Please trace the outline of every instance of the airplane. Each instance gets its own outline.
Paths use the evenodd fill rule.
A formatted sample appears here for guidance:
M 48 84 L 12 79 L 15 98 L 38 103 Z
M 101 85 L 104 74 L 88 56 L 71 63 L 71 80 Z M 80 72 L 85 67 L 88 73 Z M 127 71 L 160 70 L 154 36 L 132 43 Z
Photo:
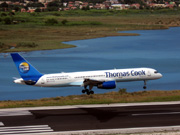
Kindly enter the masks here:
M 20 55 L 17 53 L 11 53 L 12 58 L 16 66 L 21 77 L 22 78 L 16 79 L 15 78 L 14 83 L 21 84 L 36 86 L 45 87 L 58 87 L 77 86 L 81 86 L 85 88 L 82 91 L 82 93 L 86 93 L 87 95 L 94 94 L 94 92 L 92 89 L 94 86 L 100 89 L 112 89 L 116 88 L 116 83 L 119 82 L 140 81 L 144 81 L 144 87 L 142 88 L 146 89 L 146 81 L 151 80 L 160 79 L 163 75 L 156 70 L 151 68 L 139 68 L 119 69 L 108 70 L 90 71 L 76 72 L 64 73 L 44 74 L 41 73 L 35 68 L 26 60 Z

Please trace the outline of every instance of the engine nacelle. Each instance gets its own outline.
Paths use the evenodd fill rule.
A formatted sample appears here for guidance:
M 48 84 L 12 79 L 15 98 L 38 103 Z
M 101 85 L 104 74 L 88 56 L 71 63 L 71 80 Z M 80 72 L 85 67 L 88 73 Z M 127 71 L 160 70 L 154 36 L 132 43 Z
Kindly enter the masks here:
M 101 84 L 97 85 L 98 88 L 103 89 L 112 89 L 116 88 L 116 82 L 114 81 L 106 81 L 108 82 L 104 82 Z
M 27 85 L 32 85 L 36 84 L 36 81 L 28 80 L 25 81 L 24 79 L 24 83 Z

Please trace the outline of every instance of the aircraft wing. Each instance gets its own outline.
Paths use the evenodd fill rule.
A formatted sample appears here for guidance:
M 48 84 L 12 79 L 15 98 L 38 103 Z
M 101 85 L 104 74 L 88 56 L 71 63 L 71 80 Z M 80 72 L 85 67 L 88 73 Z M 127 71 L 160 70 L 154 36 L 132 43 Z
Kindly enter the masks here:
M 72 82 L 69 84 L 72 86 L 90 86 L 91 85 L 96 86 L 101 83 L 105 81 L 94 80 L 90 79 L 85 79 L 84 81 Z
M 83 86 L 91 86 L 89 85 L 97 86 L 99 84 L 103 83 L 105 81 L 97 80 L 89 79 L 85 79 L 83 83 Z
M 81 82 L 71 82 L 70 85 L 73 86 L 83 86 L 83 81 L 79 81 Z
M 88 85 L 89 87 L 90 92 L 94 86 L 98 86 L 96 87 L 101 88 L 109 89 L 109 86 L 114 88 L 115 87 L 114 84 L 115 86 L 115 81 L 113 80 L 97 80 L 89 79 L 85 79 L 82 86 L 84 86 L 85 90 L 86 89 Z M 104 87 L 104 85 L 110 85 L 108 86 L 106 87 L 108 88 L 104 88 L 107 86 Z
M 69 84 L 72 86 L 83 86 L 84 88 L 83 92 L 84 91 L 88 91 L 86 90 L 91 91 L 94 86 L 95 86 L 102 89 L 109 89 L 114 88 L 116 87 L 115 80 L 110 79 L 106 80 L 102 80 L 88 79 L 84 79 L 84 81 L 73 82 Z M 89 87 L 89 89 L 86 88 Z

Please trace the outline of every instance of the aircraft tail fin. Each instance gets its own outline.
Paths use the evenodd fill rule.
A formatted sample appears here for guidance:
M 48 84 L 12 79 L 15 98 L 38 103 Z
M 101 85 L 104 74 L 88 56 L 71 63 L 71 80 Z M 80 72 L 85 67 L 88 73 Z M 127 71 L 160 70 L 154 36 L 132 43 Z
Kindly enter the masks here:
M 17 68 L 20 75 L 27 84 L 32 85 L 36 83 L 43 74 L 42 74 L 35 68 L 26 60 L 20 55 L 17 53 L 11 53 L 12 58 Z

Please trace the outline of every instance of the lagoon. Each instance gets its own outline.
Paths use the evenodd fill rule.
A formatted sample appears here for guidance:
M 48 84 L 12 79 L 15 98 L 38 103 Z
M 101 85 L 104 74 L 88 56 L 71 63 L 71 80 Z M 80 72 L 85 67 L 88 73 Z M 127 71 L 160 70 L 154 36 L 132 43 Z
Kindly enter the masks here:
M 169 29 L 163 30 L 146 30 L 126 31 L 126 33 L 137 33 L 141 36 L 122 36 L 99 38 L 86 40 L 82 40 L 66 42 L 64 43 L 76 45 L 78 47 L 67 49 L 49 50 L 43 51 L 23 52 L 19 53 L 23 56 L 41 72 L 44 73 L 72 72 L 77 71 L 100 70 L 112 69 L 117 68 L 129 68 L 148 67 L 156 69 L 163 74 L 163 78 L 156 80 L 147 82 L 147 90 L 171 90 L 180 89 L 180 31 L 180 27 L 174 27 Z M 4 53 L 0 53 L 0 100 L 13 100 L 36 99 L 47 97 L 51 97 L 73 95 L 80 95 L 83 88 L 79 87 L 69 87 L 49 88 L 45 88 L 29 86 L 18 85 L 13 83 L 13 77 L 20 77 L 14 64 L 10 56 L 4 57 Z M 121 82 L 123 83 L 118 83 L 117 88 L 109 91 L 117 91 L 121 88 L 127 88 L 128 93 L 129 92 L 139 91 L 143 90 L 143 82 Z M 95 93 L 104 93 L 110 90 L 105 90 L 94 88 Z

